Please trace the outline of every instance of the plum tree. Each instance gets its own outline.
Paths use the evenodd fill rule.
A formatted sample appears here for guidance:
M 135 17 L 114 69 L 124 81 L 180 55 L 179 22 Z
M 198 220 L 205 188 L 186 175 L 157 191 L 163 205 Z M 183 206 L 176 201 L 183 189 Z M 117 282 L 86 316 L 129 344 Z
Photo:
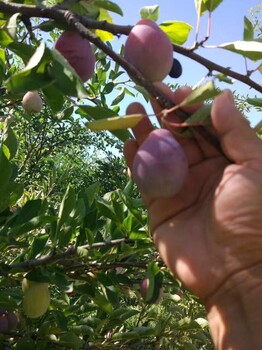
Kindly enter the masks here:
M 22 103 L 23 107 L 26 112 L 31 113 L 39 113 L 41 110 L 43 106 L 43 102 L 38 92 L 36 91 L 29 91 L 23 96 Z
M 179 78 L 181 76 L 182 72 L 182 67 L 180 61 L 175 58 L 174 57 L 172 67 L 169 73 L 169 76 L 173 78 Z
M 171 69 L 173 61 L 173 50 L 171 42 L 167 35 L 160 29 L 156 23 L 148 19 L 143 19 L 138 21 L 129 34 L 125 44 L 124 55 L 125 59 L 139 70 L 143 74 L 145 78 L 151 81 L 162 81 L 169 73 Z
M 85 82 L 91 78 L 94 72 L 95 64 L 96 59 L 89 41 L 83 38 L 76 32 L 68 31 L 64 31 L 61 35 L 56 42 L 54 48 L 62 54 L 66 58 L 69 63 L 75 70 L 83 82 Z
M 187 158 L 183 149 L 175 139 L 171 132 L 165 129 L 157 129 L 152 131 L 140 147 L 134 159 L 133 168 L 133 178 L 142 194 L 152 198 L 168 198 L 173 196 L 180 190 L 184 183 L 188 172 L 188 163 Z
M 47 310 L 49 306 L 50 302 L 50 294 L 47 283 L 42 283 L 34 282 L 33 284 L 29 285 L 29 287 L 25 289 L 25 292 L 23 300 L 23 306 L 25 315 L 30 318 L 37 318 L 43 315 Z

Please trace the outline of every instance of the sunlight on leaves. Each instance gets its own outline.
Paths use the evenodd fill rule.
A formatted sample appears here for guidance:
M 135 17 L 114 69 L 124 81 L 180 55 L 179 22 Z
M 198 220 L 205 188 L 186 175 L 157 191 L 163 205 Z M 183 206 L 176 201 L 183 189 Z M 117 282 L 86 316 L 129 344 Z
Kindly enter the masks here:
M 160 28 L 167 34 L 173 44 L 177 44 L 180 45 L 184 44 L 187 40 L 192 27 L 191 25 L 181 21 L 166 21 L 160 24 Z

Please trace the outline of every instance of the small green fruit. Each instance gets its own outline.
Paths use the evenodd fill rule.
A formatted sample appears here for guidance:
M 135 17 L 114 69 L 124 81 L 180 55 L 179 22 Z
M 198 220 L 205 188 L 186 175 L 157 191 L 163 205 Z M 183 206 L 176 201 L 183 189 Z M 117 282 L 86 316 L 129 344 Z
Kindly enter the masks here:
M 23 305 L 24 311 L 26 316 L 30 318 L 37 318 L 43 315 L 47 310 L 49 306 L 50 302 L 50 294 L 47 283 L 40 283 L 34 282 L 33 284 L 29 285 L 29 286 L 25 291 L 25 293 L 23 301 Z
M 26 290 L 31 286 L 37 284 L 38 286 L 41 285 L 46 288 L 50 287 L 49 286 L 49 284 L 47 283 L 38 282 L 32 281 L 28 279 L 25 277 L 22 281 L 22 289 L 25 294 Z

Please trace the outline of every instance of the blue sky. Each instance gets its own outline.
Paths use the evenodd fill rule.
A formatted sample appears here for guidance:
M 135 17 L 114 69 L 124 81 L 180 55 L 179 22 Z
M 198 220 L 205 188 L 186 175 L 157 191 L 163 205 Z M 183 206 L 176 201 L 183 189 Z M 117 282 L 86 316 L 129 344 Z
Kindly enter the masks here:
M 125 0 L 114 0 L 122 9 L 124 13 L 123 17 L 117 15 L 113 16 L 115 24 L 134 24 L 139 20 L 141 7 L 145 6 L 158 4 L 160 7 L 160 13 L 158 23 L 168 20 L 177 20 L 189 23 L 193 28 L 187 42 L 184 46 L 190 47 L 194 42 L 197 17 L 194 0 L 160 0 L 156 1 L 144 0 L 135 0 L 131 1 Z M 244 20 L 244 16 L 250 17 L 250 8 L 254 8 L 258 1 L 252 0 L 224 0 L 220 6 L 213 12 L 212 19 L 211 36 L 206 45 L 215 45 L 238 40 L 242 40 L 243 36 Z M 220 49 L 198 49 L 197 53 L 221 65 L 229 67 L 241 73 L 245 74 L 245 62 L 242 56 Z M 186 84 L 192 86 L 196 84 L 207 74 L 207 70 L 199 64 L 181 55 L 175 55 L 180 61 L 183 67 L 183 73 L 180 78 L 172 81 L 173 83 Z M 221 85 L 222 88 L 226 87 L 236 91 L 242 95 L 248 94 L 252 97 L 256 95 L 260 97 L 258 92 L 251 89 L 243 83 L 236 83 L 233 85 Z M 207 16 L 204 15 L 201 22 L 200 33 L 200 40 L 206 35 L 206 30 Z M 249 117 L 252 124 L 256 124 L 262 118 L 253 110 Z M 257 73 L 252 77 L 257 83 L 262 82 L 262 75 Z M 248 61 L 248 69 L 254 68 L 259 64 Z M 122 37 L 121 39 L 115 39 L 120 43 L 124 42 L 126 38 Z M 169 77 L 164 82 L 170 82 Z M 144 100 L 141 100 L 144 105 Z

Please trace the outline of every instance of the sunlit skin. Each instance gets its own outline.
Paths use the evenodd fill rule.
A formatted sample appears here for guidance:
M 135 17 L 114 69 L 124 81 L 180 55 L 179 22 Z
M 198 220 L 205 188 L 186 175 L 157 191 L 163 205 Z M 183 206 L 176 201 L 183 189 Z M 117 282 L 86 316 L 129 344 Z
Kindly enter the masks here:
M 189 175 L 184 186 L 178 194 L 168 199 L 154 199 L 143 197 L 148 210 L 151 229 L 155 243 L 164 261 L 172 271 L 191 291 L 202 299 L 207 309 L 214 341 L 218 349 L 248 349 L 262 343 L 261 328 L 261 318 L 262 306 L 260 301 L 255 307 L 259 318 L 252 317 L 254 334 L 249 334 L 249 338 L 245 337 L 245 325 L 241 323 L 235 331 L 239 342 L 236 347 L 230 345 L 229 337 L 235 334 L 232 330 L 228 335 L 230 321 L 239 311 L 237 300 L 241 305 L 241 312 L 238 316 L 244 320 L 250 317 L 252 305 L 244 300 L 250 297 L 257 299 L 262 289 L 262 143 L 248 123 L 236 108 L 230 91 L 225 91 L 215 99 L 211 112 L 212 124 L 210 130 L 220 141 L 225 156 L 217 150 L 199 135 L 195 133 L 195 138 L 180 138 L 179 140 L 187 155 L 190 167 Z M 153 128 L 148 118 L 144 118 L 133 130 L 136 140 L 126 141 L 124 152 L 129 169 L 132 169 L 132 162 L 139 147 Z M 175 103 L 179 103 L 191 90 L 187 86 L 173 93 L 164 84 L 157 84 Z M 146 113 L 141 105 L 134 103 L 128 107 L 127 113 Z M 157 103 L 152 102 L 156 114 L 162 111 Z M 197 109 L 200 105 L 184 108 L 190 113 Z

